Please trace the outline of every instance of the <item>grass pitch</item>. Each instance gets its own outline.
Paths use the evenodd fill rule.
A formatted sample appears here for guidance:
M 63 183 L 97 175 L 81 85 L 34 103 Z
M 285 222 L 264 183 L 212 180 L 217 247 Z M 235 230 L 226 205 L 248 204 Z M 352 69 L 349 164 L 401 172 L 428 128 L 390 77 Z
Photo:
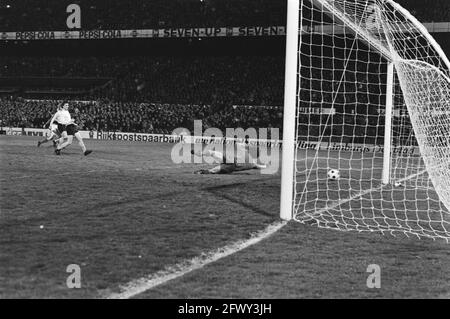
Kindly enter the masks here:
M 121 285 L 159 271 L 167 267 L 246 238 L 278 220 L 280 181 L 279 174 L 269 176 L 251 172 L 228 175 L 195 175 L 191 173 L 202 164 L 173 164 L 170 158 L 171 145 L 86 140 L 86 144 L 95 152 L 84 158 L 75 142 L 61 157 L 53 155 L 52 147 L 36 147 L 37 138 L 2 136 L 0 140 L 0 298 L 100 298 L 120 290 Z M 450 256 L 448 243 L 435 241 L 392 237 L 387 235 L 332 231 L 292 222 L 272 236 L 260 243 L 139 295 L 138 298 L 280 298 L 400 297 L 448 298 L 450 290 Z M 376 263 L 381 267 L 381 289 L 370 289 L 366 287 L 367 265 Z M 67 289 L 68 264 L 78 264 L 81 268 L 81 289 Z

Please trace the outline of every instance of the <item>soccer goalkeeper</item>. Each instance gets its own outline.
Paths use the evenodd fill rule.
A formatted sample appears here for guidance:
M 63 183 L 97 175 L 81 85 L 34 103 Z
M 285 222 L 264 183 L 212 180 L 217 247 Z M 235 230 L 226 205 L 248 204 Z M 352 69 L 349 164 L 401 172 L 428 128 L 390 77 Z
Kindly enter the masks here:
M 213 158 L 220 164 L 210 169 L 201 169 L 194 172 L 194 174 L 230 174 L 234 172 L 241 171 L 251 170 L 256 169 L 263 169 L 267 167 L 266 165 L 258 164 L 256 160 L 252 158 L 245 147 L 245 146 L 238 144 L 238 147 L 241 147 L 241 152 L 237 154 L 234 154 L 233 158 L 230 160 L 226 155 L 221 152 L 209 150 L 206 151 L 196 152 L 193 150 L 190 152 L 194 155 L 202 157 L 208 156 Z

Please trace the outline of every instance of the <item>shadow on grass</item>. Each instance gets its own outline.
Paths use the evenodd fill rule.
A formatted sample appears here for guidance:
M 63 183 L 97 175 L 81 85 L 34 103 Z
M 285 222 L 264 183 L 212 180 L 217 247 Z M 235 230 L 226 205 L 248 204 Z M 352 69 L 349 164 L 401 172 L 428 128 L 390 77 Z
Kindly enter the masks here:
M 221 185 L 209 187 L 202 189 L 218 197 L 223 198 L 229 201 L 237 204 L 242 206 L 247 209 L 257 214 L 262 215 L 268 217 L 274 217 L 273 211 L 267 211 L 262 209 L 256 205 L 249 202 L 246 198 L 244 194 L 240 194 L 240 196 L 235 195 L 226 193 L 227 190 L 234 190 L 239 187 L 243 187 L 244 189 L 249 187 L 250 182 L 241 182 L 235 183 L 225 185 Z M 267 179 L 260 179 L 251 181 L 251 184 L 255 184 L 256 182 L 263 181 L 267 181 Z M 254 188 L 254 185 L 251 187 Z

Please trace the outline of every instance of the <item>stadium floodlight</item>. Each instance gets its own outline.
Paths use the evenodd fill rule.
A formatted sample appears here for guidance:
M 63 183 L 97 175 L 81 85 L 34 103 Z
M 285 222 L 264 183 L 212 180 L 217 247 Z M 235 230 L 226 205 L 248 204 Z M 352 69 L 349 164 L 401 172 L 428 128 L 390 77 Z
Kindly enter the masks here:
M 286 55 L 286 69 L 281 198 L 281 218 L 338 230 L 400 233 L 450 241 L 450 62 L 440 47 L 422 24 L 415 19 L 408 11 L 392 0 L 288 0 Z M 326 178 L 329 170 L 339 171 L 339 179 Z

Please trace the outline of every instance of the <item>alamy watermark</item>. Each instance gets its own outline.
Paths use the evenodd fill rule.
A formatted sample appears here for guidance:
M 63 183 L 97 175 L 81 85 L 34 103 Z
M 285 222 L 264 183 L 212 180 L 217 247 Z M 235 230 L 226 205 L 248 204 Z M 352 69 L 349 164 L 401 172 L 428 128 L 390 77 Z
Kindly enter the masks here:
M 241 164 L 258 163 L 262 174 L 274 174 L 278 172 L 279 166 L 280 141 L 278 128 L 248 128 L 244 130 L 243 128 L 226 128 L 225 133 L 220 129 L 212 127 L 203 131 L 203 124 L 201 120 L 195 120 L 194 127 L 193 135 L 187 128 L 178 128 L 173 131 L 172 135 L 181 136 L 180 142 L 174 145 L 171 152 L 171 159 L 176 164 L 186 163 L 187 164 L 220 164 L 225 162 L 230 163 Z
M 367 287 L 371 289 L 376 288 L 378 289 L 381 288 L 381 268 L 379 265 L 375 264 L 369 264 L 367 268 L 366 272 L 370 273 L 370 274 L 367 279 L 366 283 Z
M 81 288 L 81 269 L 79 265 L 75 264 L 71 264 L 67 266 L 66 271 L 66 272 L 71 274 L 66 278 L 66 284 L 69 289 L 72 289 L 77 288 L 77 289 Z

